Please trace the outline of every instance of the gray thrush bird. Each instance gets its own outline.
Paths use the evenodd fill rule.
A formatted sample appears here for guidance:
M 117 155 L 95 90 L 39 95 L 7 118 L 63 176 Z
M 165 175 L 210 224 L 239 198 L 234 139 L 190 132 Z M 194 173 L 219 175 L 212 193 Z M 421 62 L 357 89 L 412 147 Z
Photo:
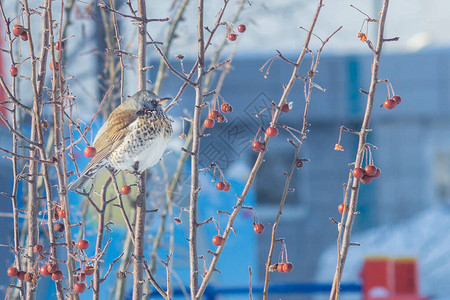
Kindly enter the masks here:
M 171 121 L 162 108 L 161 104 L 165 100 L 161 100 L 157 95 L 150 91 L 146 90 L 141 90 L 129 98 L 115 109 L 104 124 L 99 130 L 94 140 L 94 146 L 96 149 L 96 154 L 88 164 L 79 178 L 68 186 L 69 190 L 75 190 L 84 188 L 88 180 L 95 176 L 100 169 L 104 167 L 112 168 L 116 171 L 125 170 L 135 172 L 142 172 L 156 164 L 163 154 L 168 144 L 169 139 L 173 132 Z

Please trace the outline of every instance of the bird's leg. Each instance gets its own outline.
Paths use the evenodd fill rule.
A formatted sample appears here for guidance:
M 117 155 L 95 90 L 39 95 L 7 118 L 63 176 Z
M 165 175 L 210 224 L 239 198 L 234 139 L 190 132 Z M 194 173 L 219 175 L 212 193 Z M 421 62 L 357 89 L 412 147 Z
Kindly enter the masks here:
M 133 174 L 137 176 L 138 174 L 139 176 L 140 172 L 138 172 L 139 168 L 139 161 L 136 161 L 134 165 L 133 166 L 133 170 L 134 170 Z

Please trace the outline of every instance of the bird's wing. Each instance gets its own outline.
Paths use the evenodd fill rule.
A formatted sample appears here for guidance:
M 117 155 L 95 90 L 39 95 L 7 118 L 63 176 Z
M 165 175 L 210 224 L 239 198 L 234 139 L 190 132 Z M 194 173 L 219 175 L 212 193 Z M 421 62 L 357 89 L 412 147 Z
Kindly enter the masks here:
M 96 148 L 97 152 L 93 159 L 89 162 L 85 169 L 88 169 L 102 160 L 106 158 L 120 145 L 127 134 L 129 134 L 128 126 L 136 120 L 137 116 L 134 110 L 123 110 L 125 109 L 119 110 L 116 109 L 112 112 L 107 121 L 102 128 L 104 127 L 106 128 L 100 130 L 95 139 L 94 146 Z

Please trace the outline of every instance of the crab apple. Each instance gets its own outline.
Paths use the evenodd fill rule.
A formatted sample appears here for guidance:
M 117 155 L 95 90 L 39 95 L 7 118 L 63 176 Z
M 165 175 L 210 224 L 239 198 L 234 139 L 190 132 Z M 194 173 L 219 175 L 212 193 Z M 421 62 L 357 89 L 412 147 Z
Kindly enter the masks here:
M 283 269 L 284 263 L 278 263 L 277 267 L 277 271 L 281 273 L 285 272 L 284 271 L 284 267 Z
M 24 31 L 20 36 L 23 41 L 27 41 L 28 40 L 28 36 L 26 31 Z
M 232 106 L 228 103 L 224 102 L 221 106 L 221 111 L 224 113 L 228 113 L 232 112 Z
M 41 267 L 39 273 L 40 271 L 40 274 L 46 277 L 48 277 L 52 274 L 48 272 L 47 268 L 48 267 L 44 265 L 44 266 Z
M 366 176 L 366 171 L 364 169 L 357 167 L 359 168 L 355 168 L 352 173 L 355 178 L 362 178 L 365 174 Z
M 229 182 L 225 181 L 224 183 L 225 185 L 223 191 L 225 191 L 225 192 L 230 190 L 231 186 L 231 184 Z
M 126 277 L 126 273 L 122 271 L 120 271 L 117 273 L 117 277 L 121 279 L 125 279 Z
M 296 162 L 296 166 L 297 168 L 301 168 L 303 165 L 303 161 L 300 159 L 299 158 Z
M 57 51 L 62 50 L 66 49 L 65 48 L 65 44 L 63 40 L 62 42 L 59 41 L 55 43 L 55 48 Z
M 24 27 L 22 25 L 18 25 L 18 24 L 13 26 L 13 34 L 17 36 L 20 35 L 22 35 L 25 31 Z
M 286 103 L 282 106 L 281 110 L 282 112 L 287 113 L 289 112 L 291 108 L 290 107 L 288 103 Z
M 384 107 L 387 109 L 391 109 L 395 108 L 397 104 L 396 101 L 391 98 L 389 99 L 387 99 L 384 103 Z
M 208 118 L 213 119 L 218 119 L 220 114 L 218 110 L 210 110 L 208 114 Z
M 376 178 L 380 176 L 381 175 L 381 171 L 378 167 L 375 174 L 376 175 L 371 176 L 374 178 Z
M 214 127 L 215 122 L 214 121 L 213 119 L 209 118 L 207 118 L 206 120 L 205 118 L 204 125 L 206 128 L 210 128 Z
M 85 250 L 89 248 L 89 241 L 87 240 L 79 240 L 77 243 L 77 245 L 78 249 L 83 250 Z
M 288 272 L 292 272 L 293 268 L 293 264 L 289 262 L 287 262 L 283 264 L 283 272 L 290 273 Z
M 127 185 L 125 185 L 121 187 L 121 194 L 126 195 L 127 195 L 131 193 L 131 187 Z
M 95 156 L 96 154 L 96 148 L 91 146 L 87 146 L 84 150 L 84 155 L 87 157 L 91 158 Z
M 18 279 L 20 280 L 24 280 L 25 278 L 26 272 L 24 271 L 18 271 L 17 276 Z
M 28 282 L 31 282 L 33 278 L 33 273 L 26 273 L 24 276 L 24 280 Z
M 59 281 L 63 279 L 64 277 L 62 271 L 58 270 L 54 272 L 53 272 L 51 276 L 52 280 L 55 281 Z
M 65 228 L 65 227 L 63 223 L 57 223 L 54 225 L 54 229 L 58 232 L 64 232 Z
M 246 30 L 246 26 L 244 24 L 240 24 L 238 27 L 238 31 L 241 33 L 244 33 Z
M 216 189 L 220 191 L 222 191 L 225 187 L 225 183 L 221 181 L 218 181 L 216 184 Z
M 276 137 L 278 135 L 278 131 L 276 127 L 273 127 L 271 126 L 267 128 L 266 133 L 268 136 L 272 137 Z
M 58 217 L 61 218 L 65 218 L 66 216 L 66 211 L 63 209 L 62 209 L 58 211 Z
M 223 237 L 218 235 L 217 235 L 213 237 L 212 242 L 214 245 L 219 246 L 223 245 L 224 241 Z
M 10 68 L 10 70 L 11 76 L 16 77 L 18 74 L 18 70 L 17 68 L 13 66 L 13 67 Z
M 252 145 L 252 149 L 256 152 L 261 152 L 265 150 L 265 144 L 259 141 L 254 141 Z
M 38 244 L 36 244 L 33 248 L 33 252 L 36 254 L 41 253 L 43 252 L 44 248 L 42 245 Z
M 371 177 L 375 175 L 377 171 L 377 168 L 375 166 L 371 165 L 367 165 L 364 170 L 365 170 L 366 174 Z
M 55 263 L 51 263 L 47 265 L 46 268 L 48 272 L 49 273 L 51 274 L 57 271 L 58 269 L 58 265 Z
M 367 184 L 372 182 L 372 177 L 366 174 L 361 178 L 361 182 L 364 184 Z
M 41 124 L 42 128 L 47 129 L 48 127 L 48 122 L 44 120 L 41 122 Z
M 93 266 L 87 265 L 86 267 L 85 265 L 84 271 L 86 275 L 92 275 L 94 273 L 95 269 Z
M 346 214 L 349 210 L 349 206 L 347 205 L 345 205 L 342 203 L 343 204 L 339 204 L 338 209 L 339 213 L 343 214 L 345 210 L 345 212 Z
M 75 283 L 74 288 L 75 293 L 84 293 L 86 290 L 86 284 L 82 282 L 77 282 L 79 283 Z
M 261 223 L 258 223 L 254 224 L 254 229 L 255 233 L 260 234 L 264 232 L 264 225 Z
M 228 120 L 224 117 L 226 116 L 220 115 L 219 114 L 218 121 L 217 119 L 218 123 L 222 123 L 227 121 Z
M 237 39 L 237 35 L 233 33 L 232 33 L 228 35 L 228 40 L 233 41 L 235 41 Z
M 18 272 L 17 268 L 13 267 L 11 267 L 7 269 L 7 275 L 11 277 L 16 277 L 18 273 Z
M 391 98 L 391 99 L 395 101 L 398 106 L 400 104 L 402 100 L 400 96 L 396 95 Z

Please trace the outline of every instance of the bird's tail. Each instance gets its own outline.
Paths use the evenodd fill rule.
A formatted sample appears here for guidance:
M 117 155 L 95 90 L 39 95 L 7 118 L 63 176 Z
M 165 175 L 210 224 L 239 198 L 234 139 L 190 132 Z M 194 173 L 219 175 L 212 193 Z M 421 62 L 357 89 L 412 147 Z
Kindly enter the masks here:
M 98 171 L 107 164 L 107 160 L 104 160 L 104 163 L 101 163 L 101 162 L 94 166 L 84 171 L 81 175 L 77 180 L 72 182 L 68 185 L 68 189 L 72 191 L 85 189 L 84 188 L 87 183 L 91 178 L 95 176 Z

